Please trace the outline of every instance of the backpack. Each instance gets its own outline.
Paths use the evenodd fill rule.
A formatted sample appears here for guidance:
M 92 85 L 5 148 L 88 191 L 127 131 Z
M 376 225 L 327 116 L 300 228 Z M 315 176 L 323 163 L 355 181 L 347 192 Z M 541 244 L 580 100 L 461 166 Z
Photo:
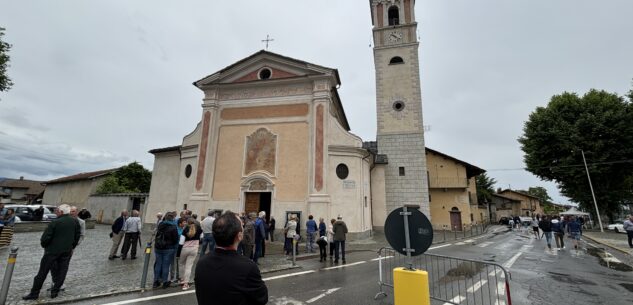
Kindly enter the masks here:
M 165 238 L 165 231 L 167 227 L 168 226 L 161 226 L 157 231 L 154 240 L 154 244 L 156 249 L 167 249 L 169 245 Z

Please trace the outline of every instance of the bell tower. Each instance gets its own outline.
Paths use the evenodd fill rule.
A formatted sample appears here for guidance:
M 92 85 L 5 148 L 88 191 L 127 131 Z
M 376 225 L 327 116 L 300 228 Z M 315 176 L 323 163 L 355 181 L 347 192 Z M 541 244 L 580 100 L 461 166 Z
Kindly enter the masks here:
M 376 78 L 377 142 L 378 154 L 386 155 L 388 162 L 385 169 L 385 189 L 387 213 L 406 204 L 420 205 L 420 211 L 430 218 L 430 213 L 424 135 L 418 53 L 419 43 L 416 36 L 417 24 L 414 11 L 415 0 L 370 0 L 373 27 L 374 55 Z

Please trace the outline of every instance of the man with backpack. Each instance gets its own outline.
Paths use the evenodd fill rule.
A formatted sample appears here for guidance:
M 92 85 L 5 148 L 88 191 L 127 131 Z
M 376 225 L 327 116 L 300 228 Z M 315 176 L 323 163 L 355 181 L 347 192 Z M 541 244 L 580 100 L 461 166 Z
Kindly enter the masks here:
M 179 240 L 177 227 L 175 221 L 174 222 L 175 213 L 169 212 L 165 214 L 163 221 L 158 226 L 154 240 L 155 253 L 154 276 L 153 288 L 157 288 L 162 285 L 165 288 L 169 287 L 171 283 L 168 279 L 171 264 L 172 264 Z

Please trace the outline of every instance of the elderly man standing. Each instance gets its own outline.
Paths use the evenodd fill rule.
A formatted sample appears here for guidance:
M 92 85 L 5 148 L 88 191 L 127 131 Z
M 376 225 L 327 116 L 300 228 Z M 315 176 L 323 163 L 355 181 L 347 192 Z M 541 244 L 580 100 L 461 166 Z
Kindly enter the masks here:
M 215 241 L 212 232 L 212 226 L 215 219 L 213 216 L 215 211 L 209 210 L 206 217 L 202 220 L 201 225 L 200 225 L 203 233 L 203 237 L 200 249 L 200 253 L 201 255 L 205 254 L 208 246 L 209 252 L 213 252 L 215 247 Z
M 84 240 L 85 236 L 86 229 L 85 222 L 82 218 L 78 217 L 78 212 L 79 214 L 78 208 L 75 206 L 71 206 L 70 213 L 71 216 L 76 220 L 77 220 L 80 226 L 80 238 L 78 242 L 78 246 Z
M 629 217 L 629 219 L 625 221 L 623 225 L 623 229 L 626 231 L 628 238 L 628 243 L 631 249 L 632 247 L 633 249 L 633 215 L 632 213 Z
M 70 216 L 70 206 L 66 204 L 61 204 L 56 212 L 59 217 L 50 223 L 42 235 L 40 240 L 41 246 L 45 249 L 38 272 L 33 281 L 33 285 L 30 292 L 22 297 L 25 300 L 34 300 L 39 298 L 39 293 L 50 270 L 52 276 L 55 280 L 51 292 L 51 298 L 57 297 L 60 289 L 64 282 L 73 250 L 77 245 L 79 241 L 81 230 L 78 222 Z
M 124 241 L 121 253 L 121 259 L 125 260 L 129 251 L 131 246 L 131 259 L 136 259 L 137 245 L 142 226 L 140 217 L 139 216 L 139 211 L 133 209 L 132 213 L 132 217 L 129 217 L 125 222 L 122 229 L 125 233 L 124 237 Z
M 118 250 L 119 246 L 124 235 L 123 226 L 128 216 L 128 210 L 123 210 L 118 218 L 116 219 L 111 227 L 112 232 L 110 234 L 112 241 L 112 247 L 111 247 L 108 259 L 112 260 L 116 258 L 120 258 L 116 254 Z
M 339 250 L 342 257 L 342 263 L 344 264 L 346 263 L 345 256 L 345 246 L 346 234 L 349 232 L 345 223 L 342 219 L 342 216 L 339 215 L 336 222 L 333 225 L 333 231 L 334 235 L 333 237 L 335 245 L 335 263 L 338 263 L 339 255 Z

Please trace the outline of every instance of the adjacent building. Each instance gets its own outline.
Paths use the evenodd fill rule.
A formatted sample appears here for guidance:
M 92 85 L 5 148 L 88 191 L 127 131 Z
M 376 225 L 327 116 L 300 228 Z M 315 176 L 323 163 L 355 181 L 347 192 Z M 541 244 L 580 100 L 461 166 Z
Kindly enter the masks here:
M 97 188 L 105 178 L 118 169 L 109 169 L 97 171 L 81 173 L 52 180 L 44 183 L 46 186 L 42 201 L 45 204 L 53 205 L 66 204 L 74 205 L 80 208 L 87 208 L 88 197 L 96 193 Z
M 18 179 L 12 179 L 6 178 L 0 179 L 0 202 L 4 203 L 27 204 L 34 203 L 37 199 L 41 198 L 44 190 L 43 181 L 26 180 L 23 176 Z

